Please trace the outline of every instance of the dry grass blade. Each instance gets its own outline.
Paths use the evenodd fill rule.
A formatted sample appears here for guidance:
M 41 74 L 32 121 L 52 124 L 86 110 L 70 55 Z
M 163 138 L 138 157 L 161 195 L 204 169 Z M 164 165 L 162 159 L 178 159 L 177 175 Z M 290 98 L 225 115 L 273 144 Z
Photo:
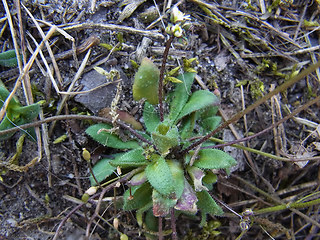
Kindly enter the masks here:
M 68 90 L 67 92 L 71 92 L 75 84 L 81 76 L 86 66 L 91 53 L 91 49 L 89 49 L 84 59 L 81 64 L 81 65 L 76 74 L 71 84 L 69 85 Z M 68 100 L 69 96 L 70 95 L 63 95 L 62 99 L 59 105 L 57 110 L 56 115 L 59 115 L 64 107 L 67 100 Z M 53 122 L 51 126 L 49 132 L 49 134 L 50 136 L 54 128 L 55 124 L 55 122 Z
M 64 27 L 63 30 L 66 31 L 76 30 L 89 29 L 98 29 L 115 31 L 124 32 L 131 34 L 136 34 L 160 40 L 163 40 L 164 38 L 163 34 L 162 34 L 157 31 L 152 31 L 136 29 L 131 27 L 124 26 L 112 24 L 89 23 L 83 23 L 81 24 L 77 24 L 70 26 Z
M 21 80 L 30 69 L 34 61 L 40 50 L 43 46 L 45 41 L 47 41 L 52 35 L 56 30 L 56 27 L 52 27 L 48 32 L 46 35 L 44 39 L 36 49 L 35 51 L 24 68 L 18 79 L 17 79 L 14 87 L 10 94 L 6 100 L 1 110 L 0 115 L 0 120 L 2 120 L 4 116 L 7 106 L 9 102 L 10 101 L 17 90 L 21 83 Z
M 62 79 L 60 71 L 58 66 L 51 48 L 49 43 L 46 40 L 45 44 L 48 52 L 51 59 L 51 61 L 54 67 L 57 77 L 59 83 L 62 84 Z M 34 17 L 28 9 L 22 4 L 23 7 L 32 20 L 41 36 L 43 39 L 45 36 L 45 35 L 38 23 Z M 47 62 L 44 59 L 42 60 L 45 62 Z M 57 85 L 55 82 L 52 84 Z

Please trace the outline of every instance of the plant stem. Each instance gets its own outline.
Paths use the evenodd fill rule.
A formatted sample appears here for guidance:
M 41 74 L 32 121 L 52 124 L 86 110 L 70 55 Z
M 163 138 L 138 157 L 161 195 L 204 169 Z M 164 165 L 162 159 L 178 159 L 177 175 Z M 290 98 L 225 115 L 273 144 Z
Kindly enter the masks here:
M 178 240 L 177 236 L 176 225 L 175 213 L 174 208 L 171 208 L 170 213 L 171 211 L 171 222 L 172 236 L 172 240 Z
M 292 162 L 305 161 L 309 160 L 310 161 L 320 160 L 320 157 L 297 158 L 287 158 L 278 156 L 255 149 L 238 144 L 233 143 L 235 142 L 246 141 L 246 139 L 244 138 L 238 140 L 227 142 L 217 138 L 212 137 L 211 136 L 210 141 L 216 142 L 221 144 L 212 146 L 201 147 L 201 149 L 221 148 L 222 147 L 229 146 L 233 147 L 257 154 L 262 155 L 262 156 L 274 159 L 281 161 L 288 162 Z
M 254 213 L 255 215 L 269 213 L 284 210 L 294 208 L 296 209 L 309 207 L 312 206 L 320 204 L 320 198 L 306 202 L 297 202 L 289 204 L 283 204 L 271 207 L 269 207 L 257 210 L 258 211 L 254 211 Z
M 298 215 L 305 219 L 307 221 L 318 227 L 320 227 L 320 223 L 313 219 L 307 215 L 301 212 L 297 209 L 293 207 L 290 207 L 293 205 L 288 205 L 282 202 L 283 201 L 276 197 L 275 197 L 268 193 L 260 189 L 242 178 L 236 175 L 232 174 L 232 176 L 243 183 L 261 194 L 276 203 L 287 207 L 284 209 L 288 209 Z M 312 202 L 312 205 L 315 205 L 315 202 L 311 201 L 309 202 Z M 302 205 L 302 206 L 307 207 L 307 205 Z M 319 202 L 316 203 L 320 203 L 320 198 L 319 200 L 318 198 Z M 300 205 L 296 205 L 296 207 L 298 206 Z M 301 207 L 301 205 L 299 206 Z
M 110 123 L 112 123 L 112 120 L 107 118 L 99 117 L 95 116 L 79 115 L 60 115 L 58 116 L 50 117 L 36 122 L 20 125 L 16 127 L 1 131 L 0 132 L 0 136 L 3 135 L 25 129 L 37 126 L 54 121 L 65 120 L 75 119 L 78 120 L 89 120 L 97 122 Z M 127 130 L 137 138 L 143 142 L 147 143 L 152 146 L 155 147 L 153 143 L 146 139 L 136 131 L 127 125 L 122 122 L 118 120 L 117 123 L 119 126 Z
M 206 141 L 215 134 L 226 127 L 231 123 L 234 123 L 260 105 L 265 102 L 273 96 L 285 90 L 292 85 L 305 77 L 315 70 L 320 67 L 320 61 L 310 66 L 297 75 L 282 84 L 275 89 L 264 96 L 245 109 L 245 110 L 241 111 L 225 122 L 223 123 L 217 128 L 210 133 L 205 136 L 192 144 L 188 147 L 183 150 L 182 150 L 180 154 L 184 155 L 190 151 L 191 150 L 200 145 Z
M 159 84 L 158 89 L 159 107 L 160 120 L 161 122 L 164 120 L 163 99 L 163 84 L 165 68 L 168 55 L 170 47 L 174 37 L 172 34 L 168 40 L 167 40 L 165 48 L 163 55 L 162 64 L 160 70 Z
M 163 240 L 162 224 L 162 217 L 158 217 L 158 238 L 159 240 Z
M 257 137 L 278 126 L 284 122 L 291 118 L 300 112 L 306 109 L 312 105 L 320 101 L 320 96 L 317 96 L 317 97 L 298 108 L 285 117 L 281 119 L 277 122 L 273 124 L 267 128 L 257 133 L 247 137 L 240 139 L 228 142 L 229 143 L 221 144 L 213 147 L 215 147 L 215 148 L 227 146 L 231 145 L 235 143 L 246 141 Z

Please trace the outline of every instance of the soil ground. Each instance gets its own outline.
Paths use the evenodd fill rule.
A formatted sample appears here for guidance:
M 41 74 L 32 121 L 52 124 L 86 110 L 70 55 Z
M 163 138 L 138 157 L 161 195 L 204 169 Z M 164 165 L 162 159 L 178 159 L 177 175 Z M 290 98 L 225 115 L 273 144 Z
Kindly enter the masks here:
M 86 91 L 104 83 L 105 78 L 91 68 L 101 60 L 105 61 L 98 65 L 108 71 L 114 68 L 121 72 L 122 90 L 118 107 L 139 119 L 141 115 L 141 103 L 132 100 L 131 86 L 136 70 L 132 61 L 139 63 L 143 57 L 151 57 L 156 65 L 160 66 L 166 38 L 164 27 L 169 21 L 169 14 L 163 14 L 163 8 L 168 12 L 174 4 L 178 4 L 181 11 L 190 15 L 190 28 L 181 39 L 176 39 L 169 53 L 167 68 L 171 69 L 185 58 L 197 58 L 198 63 L 193 66 L 197 71 L 197 80 L 192 89 L 206 88 L 220 94 L 221 100 L 220 114 L 223 118 L 228 119 L 319 59 L 320 32 L 319 27 L 320 1 L 202 1 L 198 0 L 180 1 L 163 1 L 156 1 L 164 22 L 156 21 L 160 17 L 152 0 L 103 1 L 48 1 L 21 1 L 21 14 L 11 0 L 7 2 L 16 32 L 18 45 L 22 39 L 19 24 L 20 15 L 25 42 L 32 50 L 36 49 L 32 36 L 39 44 L 42 38 L 35 24 L 22 5 L 26 7 L 46 34 L 52 24 L 72 36 L 75 46 L 82 46 L 89 39 L 99 39 L 100 45 L 93 43 L 90 56 L 79 81 L 76 81 L 72 91 Z M 9 170 L 2 163 L 0 187 L 0 239 L 52 239 L 61 220 L 74 208 L 84 192 L 90 186 L 88 164 L 81 158 L 82 148 L 88 149 L 92 154 L 93 164 L 104 155 L 110 154 L 110 150 L 95 143 L 84 132 L 89 125 L 88 121 L 69 120 L 57 122 L 53 132 L 49 134 L 48 145 L 42 141 L 42 159 L 25 171 Z M 272 130 L 245 142 L 246 146 L 280 157 L 290 159 L 294 158 L 315 159 L 304 165 L 280 161 L 269 156 L 264 156 L 230 147 L 225 148 L 239 163 L 230 176 L 220 175 L 213 194 L 239 215 L 247 208 L 258 209 L 279 205 L 279 200 L 286 204 L 298 201 L 307 201 L 319 199 L 319 186 L 320 172 L 318 159 L 320 148 L 320 103 L 318 102 Z M 177 222 L 178 239 L 235 239 L 243 232 L 243 239 L 319 239 L 319 204 L 296 211 L 289 210 L 272 212 L 254 217 L 247 233 L 240 228 L 240 217 L 224 207 L 225 217 L 208 216 L 208 226 L 199 228 L 200 217 L 192 218 L 180 216 Z M 230 141 L 259 132 L 319 95 L 320 73 L 316 71 L 258 107 L 217 135 L 223 140 Z M 66 35 L 54 34 L 50 38 L 51 47 L 56 58 L 62 81 L 58 86 L 61 91 L 67 91 L 88 51 L 77 51 L 76 58 L 72 53 L 73 43 Z M 29 73 L 34 101 L 47 100 L 42 108 L 44 118 L 55 115 L 64 95 L 57 93 L 40 58 L 39 62 L 34 64 Z M 116 93 L 117 84 L 112 84 L 94 91 L 69 97 L 61 114 L 87 114 L 98 115 L 99 110 L 110 105 Z M 58 239 L 84 239 L 88 217 L 95 209 L 89 205 L 75 212 L 63 226 Z M 111 225 L 116 213 L 120 223 L 119 230 L 132 239 L 145 239 L 138 226 L 133 213 L 115 209 L 112 204 L 106 203 L 105 217 Z M 0 5 L 1 28 L 0 45 L 2 50 L 14 48 L 11 31 L 7 23 L 5 7 Z M 39 154 L 38 143 L 26 137 L 18 164 L 23 167 Z M 1 162 L 7 162 L 16 152 L 16 143 L 21 135 L 21 131 L 9 139 L 0 142 Z M 90 239 L 119 239 L 118 233 L 102 221 L 98 221 Z M 8 90 L 12 90 L 18 75 L 13 68 L 1 67 L 1 78 Z M 26 102 L 23 90 L 19 88 L 16 94 L 21 103 Z M 54 143 L 55 139 L 65 134 L 66 138 L 62 142 Z M 166 219 L 164 229 L 170 229 L 170 221 Z M 42 54 L 49 59 L 49 54 L 44 46 Z M 51 66 L 55 79 L 59 79 L 56 70 Z M 268 192 L 269 198 L 257 190 Z M 113 190 L 105 195 L 113 197 Z M 28 57 L 32 54 L 26 49 Z M 243 181 L 253 184 L 255 188 Z

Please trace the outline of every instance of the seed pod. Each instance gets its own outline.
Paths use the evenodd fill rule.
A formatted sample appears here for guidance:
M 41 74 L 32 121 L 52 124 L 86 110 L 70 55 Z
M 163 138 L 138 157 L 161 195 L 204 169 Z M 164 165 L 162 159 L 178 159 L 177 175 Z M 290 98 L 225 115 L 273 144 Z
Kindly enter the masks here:
M 90 161 L 91 157 L 91 155 L 89 151 L 87 150 L 86 149 L 86 148 L 81 149 L 83 150 L 82 153 L 83 158 L 88 162 Z

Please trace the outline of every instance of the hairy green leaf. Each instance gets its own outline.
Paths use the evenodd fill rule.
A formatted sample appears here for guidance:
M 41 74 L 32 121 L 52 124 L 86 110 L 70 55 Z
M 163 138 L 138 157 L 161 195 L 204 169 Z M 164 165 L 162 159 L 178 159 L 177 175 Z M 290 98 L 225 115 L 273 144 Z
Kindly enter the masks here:
M 116 169 L 116 167 L 112 166 L 109 162 L 113 160 L 112 159 L 106 158 L 103 159 L 102 159 L 95 164 L 92 169 L 95 177 L 99 183 L 106 179 L 108 177 L 112 175 Z M 92 175 L 90 174 L 89 180 L 90 179 L 91 186 L 93 186 L 97 185 L 97 184 Z
M 152 138 L 156 146 L 161 154 L 165 155 L 169 153 L 170 148 L 177 146 L 179 143 L 179 134 L 178 129 L 175 125 L 171 128 L 169 128 L 166 124 L 160 123 L 162 124 L 159 124 L 155 132 L 152 133 Z
M 228 154 L 220 150 L 216 149 L 203 149 L 199 151 L 198 155 L 198 159 L 194 162 L 193 166 L 206 169 L 224 169 L 229 168 L 234 165 L 236 164 L 236 160 Z
M 145 57 L 142 61 L 137 73 L 136 73 L 134 82 L 133 87 L 133 97 L 135 101 L 139 100 L 143 98 L 147 99 L 148 102 L 152 104 L 158 104 L 158 84 L 160 72 L 159 70 L 150 59 L 146 58 Z
M 178 199 L 180 198 L 183 192 L 184 188 L 184 174 L 183 167 L 180 162 L 179 162 L 175 160 L 167 160 L 167 163 L 170 169 L 173 179 L 173 183 L 175 191 L 175 198 Z
M 211 117 L 204 119 L 200 122 L 200 124 L 207 132 L 211 132 L 212 131 L 218 127 L 221 121 L 221 117 L 219 116 L 215 116 Z
M 210 107 L 209 107 L 205 109 L 204 110 L 201 114 L 201 119 L 205 119 L 211 117 L 216 116 L 219 109 L 218 106 L 212 106 Z
M 146 175 L 148 180 L 152 186 L 156 190 L 163 195 L 168 196 L 172 194 L 174 194 L 173 177 L 169 167 L 167 163 L 164 158 L 163 158 L 159 156 L 157 158 L 153 160 L 153 162 L 146 167 Z
M 130 189 L 129 189 L 125 192 L 123 196 L 124 204 L 123 209 L 129 211 L 142 208 L 144 207 L 151 202 L 152 202 L 152 197 L 151 199 L 152 193 L 152 188 L 151 188 L 149 183 L 144 183 L 144 184 L 137 186 L 131 187 L 131 197 L 130 194 Z
M 202 180 L 204 185 L 210 190 L 214 189 L 213 188 L 213 184 L 217 182 L 217 175 L 212 172 L 213 171 L 207 171 L 206 175 L 205 176 Z
M 123 142 L 119 137 L 114 134 L 108 132 L 108 130 L 112 128 L 112 126 L 107 124 L 101 123 L 90 126 L 91 127 L 87 128 L 86 133 L 102 145 L 118 149 L 134 149 L 139 147 L 139 144 L 135 141 L 131 141 Z
M 184 82 L 182 83 L 177 84 L 173 94 L 172 95 L 172 99 L 170 103 L 170 110 L 169 119 L 173 122 L 177 121 L 176 120 L 176 119 L 186 103 L 191 93 L 190 90 L 196 74 L 194 73 L 189 73 L 187 72 L 182 75 L 180 75 L 176 78 Z
M 187 139 L 191 137 L 192 137 L 195 126 L 196 121 L 197 117 L 197 114 L 194 112 L 187 117 L 182 120 L 180 129 L 181 135 L 181 139 Z
M 159 117 L 155 109 L 150 103 L 146 102 L 145 102 L 144 106 L 143 117 L 147 132 L 151 133 L 155 131 L 156 127 L 159 125 L 160 121 Z
M 178 120 L 187 115 L 195 111 L 200 110 L 218 103 L 220 101 L 219 100 L 214 94 L 207 90 L 198 90 L 192 94 L 190 98 L 181 111 L 176 120 Z
M 110 163 L 112 165 L 116 167 L 118 166 L 123 168 L 141 166 L 146 165 L 148 162 L 143 154 L 144 152 L 145 151 L 141 148 L 139 148 L 129 151 L 118 157 Z
M 21 125 L 31 122 L 34 118 L 36 118 L 40 111 L 40 105 L 38 104 L 33 104 L 26 106 L 21 106 L 21 104 L 13 98 L 12 98 L 7 108 L 6 114 L 0 125 L 0 130 L 4 130 L 12 128 Z M 0 87 L 0 97 L 5 99 L 9 94 L 9 93 L 4 87 Z M 36 138 L 35 135 L 33 127 L 25 130 L 32 139 Z M 4 140 L 9 138 L 14 135 L 14 133 L 10 133 L 5 135 L 0 136 L 0 140 Z M 1 98 L 1 106 L 3 105 L 3 101 Z
M 219 205 L 217 205 L 213 198 L 210 195 L 207 191 L 202 191 L 196 193 L 198 200 L 197 205 L 199 209 L 200 210 L 201 210 L 202 219 L 200 225 L 200 226 L 204 226 L 204 225 L 206 222 L 206 215 L 208 214 L 212 214 L 218 216 L 219 216 L 223 215 L 223 211 Z

